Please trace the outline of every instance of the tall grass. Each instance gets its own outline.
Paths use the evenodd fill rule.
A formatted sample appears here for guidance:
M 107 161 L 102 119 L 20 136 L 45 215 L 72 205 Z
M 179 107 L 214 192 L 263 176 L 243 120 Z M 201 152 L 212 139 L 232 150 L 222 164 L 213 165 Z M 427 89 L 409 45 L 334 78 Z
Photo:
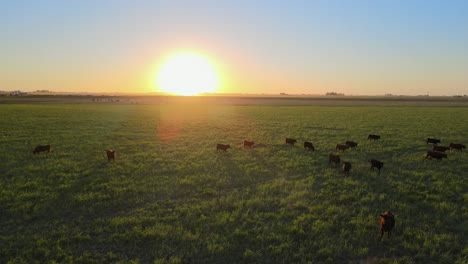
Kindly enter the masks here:
M 467 143 L 468 109 L 463 107 L 357 107 L 192 105 L 96 105 L 92 104 L 18 105 L 0 105 L 2 113 L 0 143 L 0 263 L 47 262 L 220 263 L 358 263 L 367 262 L 390 263 L 467 263 L 467 182 L 464 175 L 468 169 L 467 152 L 450 151 L 447 161 L 422 160 L 430 146 L 424 142 L 427 137 L 441 138 L 443 146 L 451 142 Z M 348 179 L 339 169 L 328 165 L 328 154 L 334 152 L 334 146 L 347 140 L 358 141 L 358 147 L 339 154 L 353 165 Z M 379 214 L 391 209 L 396 218 L 396 226 L 390 237 L 379 240 Z M 32 156 L 32 149 L 38 144 L 52 144 L 52 152 Z M 373 158 L 386 162 L 381 173 L 371 170 L 368 160 Z M 116 149 L 116 162 L 107 162 L 104 149 Z M 305 140 L 313 142 L 316 152 L 305 151 L 301 145 Z M 230 144 L 232 148 L 225 152 L 214 150 L 217 143 Z M 298 138 L 297 146 L 284 145 L 284 137 Z M 243 139 L 256 141 L 253 149 L 243 149 Z M 368 133 L 381 135 L 381 141 L 367 141 Z

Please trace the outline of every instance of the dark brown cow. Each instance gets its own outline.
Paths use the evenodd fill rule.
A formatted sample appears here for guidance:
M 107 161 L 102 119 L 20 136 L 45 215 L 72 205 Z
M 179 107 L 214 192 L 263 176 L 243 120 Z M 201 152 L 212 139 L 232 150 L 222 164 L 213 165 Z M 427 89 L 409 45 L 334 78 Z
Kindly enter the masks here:
M 343 164 L 342 168 L 345 175 L 345 176 L 349 176 L 349 172 L 351 168 L 352 167 L 350 162 L 343 162 Z
M 353 148 L 357 147 L 358 143 L 351 141 L 346 141 L 345 144 L 346 145 L 352 148 Z
M 286 144 L 290 144 L 293 145 L 298 141 L 296 139 L 290 138 L 286 138 L 285 141 Z
M 108 161 L 115 161 L 115 150 L 105 150 L 105 151 L 107 155 Z
M 461 151 L 464 149 L 466 149 L 466 146 L 462 144 L 450 143 L 449 147 L 452 149 L 455 149 Z
M 439 160 L 440 160 L 444 158 L 447 158 L 447 155 L 446 154 L 442 152 L 432 151 L 427 151 L 426 155 L 424 159 L 429 159 L 427 158 L 431 159 L 433 158 Z
M 450 150 L 450 147 L 446 146 L 443 146 L 433 145 L 433 147 L 432 151 L 443 152 L 445 153 L 445 151 Z
M 335 149 L 337 150 L 335 151 L 341 150 L 343 151 L 349 148 L 350 148 L 350 146 L 342 144 L 337 144 Z
M 394 228 L 395 224 L 395 220 L 394 216 L 390 211 L 386 211 L 384 214 L 380 214 L 380 240 L 381 240 L 384 234 L 384 232 L 387 232 L 387 236 L 389 239 L 391 230 Z
M 337 167 L 337 166 L 341 161 L 341 160 L 339 155 L 335 155 L 331 153 L 329 155 L 329 163 L 328 163 L 330 166 L 331 162 L 334 162 L 335 163 L 335 167 Z
M 50 145 L 45 145 L 43 146 L 39 145 L 37 146 L 36 146 L 32 153 L 35 155 L 35 154 L 39 154 L 41 152 L 46 152 L 44 151 L 50 152 L 50 147 L 51 149 Z
M 217 151 L 221 150 L 226 152 L 227 149 L 230 148 L 230 145 L 218 144 L 217 145 L 216 149 Z
M 250 141 L 244 140 L 243 148 L 244 146 L 244 148 L 247 147 L 251 148 L 255 143 L 252 141 Z
M 217 151 L 220 150 L 225 151 L 232 146 L 229 145 L 219 144 L 216 145 L 216 149 Z
M 380 171 L 384 164 L 385 163 L 374 159 L 372 159 L 368 161 L 371 163 L 371 169 L 375 168 L 374 167 L 378 169 L 378 170 L 380 174 Z
M 312 143 L 307 141 L 305 141 L 304 144 L 304 149 L 306 149 L 310 151 L 310 150 L 315 151 L 315 149 Z
M 368 140 L 379 140 L 381 137 L 378 135 L 369 134 L 368 136 Z
M 432 138 L 427 138 L 426 143 L 429 144 L 429 143 L 436 144 L 440 143 L 442 142 L 438 139 Z

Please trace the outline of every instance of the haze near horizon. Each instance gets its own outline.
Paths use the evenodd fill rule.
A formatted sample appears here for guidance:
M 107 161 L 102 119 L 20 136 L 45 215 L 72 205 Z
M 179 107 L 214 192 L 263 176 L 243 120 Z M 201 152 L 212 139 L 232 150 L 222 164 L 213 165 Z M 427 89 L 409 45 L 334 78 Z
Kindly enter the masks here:
M 0 90 L 20 90 L 24 91 L 49 90 L 60 92 L 120 92 L 131 93 L 164 92 L 190 95 L 204 92 L 264 94 L 322 94 L 334 92 L 350 95 L 379 95 L 388 94 L 411 95 L 468 95 L 468 36 L 466 32 L 468 24 L 468 2 L 460 1 L 324 1 L 182 1 L 26 1 L 0 1 Z M 182 54 L 191 54 L 188 60 L 174 60 Z

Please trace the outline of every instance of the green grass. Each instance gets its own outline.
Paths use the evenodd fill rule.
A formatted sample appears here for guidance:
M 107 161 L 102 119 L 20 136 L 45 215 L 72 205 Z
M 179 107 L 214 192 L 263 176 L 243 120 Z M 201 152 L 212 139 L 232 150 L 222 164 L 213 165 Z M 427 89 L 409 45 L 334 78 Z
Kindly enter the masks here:
M 0 263 L 101 263 L 105 262 L 144 263 L 462 263 L 468 262 L 467 231 L 468 222 L 467 153 L 451 151 L 445 161 L 423 160 L 424 154 L 431 147 L 424 142 L 427 137 L 441 138 L 443 146 L 451 142 L 467 144 L 468 107 L 369 107 L 252 105 L 242 106 L 207 104 L 112 105 L 86 104 L 0 104 L 0 184 Z M 358 148 L 339 154 L 353 165 L 349 178 L 345 178 L 340 169 L 328 165 L 328 153 L 334 152 L 334 146 L 347 140 L 359 142 Z M 391 209 L 397 219 L 392 237 L 379 240 L 379 214 Z M 32 156 L 32 149 L 38 144 L 52 144 L 53 152 Z M 386 162 L 380 174 L 370 169 L 370 157 Z M 108 162 L 104 150 L 109 148 L 116 150 L 116 162 Z M 216 143 L 230 144 L 232 148 L 225 153 L 215 151 Z M 307 152 L 301 146 L 304 140 L 313 142 L 316 152 Z M 243 139 L 256 141 L 257 146 L 251 149 L 242 149 Z M 284 137 L 296 137 L 299 143 L 295 147 L 284 144 Z M 369 133 L 381 135 L 382 141 L 366 141 Z

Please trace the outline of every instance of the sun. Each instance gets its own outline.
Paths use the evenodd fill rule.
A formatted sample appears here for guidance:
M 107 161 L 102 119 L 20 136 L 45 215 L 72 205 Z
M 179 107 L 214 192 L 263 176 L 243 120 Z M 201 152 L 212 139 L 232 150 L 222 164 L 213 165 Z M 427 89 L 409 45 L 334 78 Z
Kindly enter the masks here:
M 170 94 L 190 96 L 193 95 L 198 95 L 202 93 L 207 93 L 214 92 L 218 89 L 219 81 L 218 75 L 212 62 L 203 56 L 195 53 L 187 52 L 180 52 L 168 57 L 162 64 L 162 65 L 157 72 L 156 79 L 156 85 L 158 90 Z

